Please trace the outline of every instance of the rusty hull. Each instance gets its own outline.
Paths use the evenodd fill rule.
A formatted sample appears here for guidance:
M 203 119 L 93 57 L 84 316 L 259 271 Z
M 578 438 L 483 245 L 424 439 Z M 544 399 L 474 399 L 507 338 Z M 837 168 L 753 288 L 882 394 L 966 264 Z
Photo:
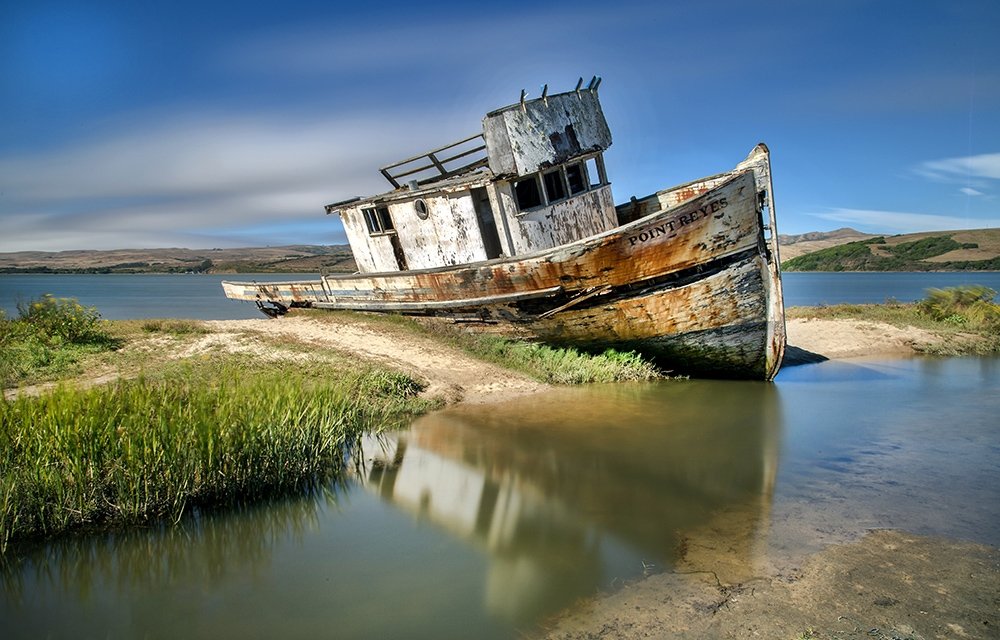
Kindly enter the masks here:
M 654 211 L 607 232 L 547 250 L 519 256 L 450 267 L 387 273 L 328 276 L 318 281 L 291 283 L 223 283 L 227 297 L 246 300 L 272 300 L 295 306 L 430 314 L 476 319 L 484 325 L 510 323 L 546 342 L 592 349 L 614 348 L 641 352 L 652 357 L 665 368 L 678 372 L 771 380 L 779 368 L 785 345 L 784 318 L 767 148 L 760 144 L 735 171 L 660 192 L 621 206 Z

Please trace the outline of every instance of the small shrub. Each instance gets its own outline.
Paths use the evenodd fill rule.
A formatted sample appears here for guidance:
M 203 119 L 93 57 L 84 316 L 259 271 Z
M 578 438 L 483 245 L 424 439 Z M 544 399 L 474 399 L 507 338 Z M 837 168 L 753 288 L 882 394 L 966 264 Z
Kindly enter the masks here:
M 34 328 L 42 338 L 74 344 L 92 343 L 107 340 L 108 336 L 99 325 L 100 315 L 96 308 L 83 306 L 77 300 L 70 298 L 56 298 L 50 294 L 44 294 L 43 296 L 26 304 L 18 303 L 19 320 Z
M 963 315 L 959 314 L 954 314 L 941 319 L 944 323 L 956 326 L 964 326 L 968 324 L 968 320 Z
M 971 328 L 993 331 L 1000 331 L 1000 305 L 993 302 L 997 291 L 981 285 L 965 285 L 942 289 L 928 289 L 926 298 L 917 305 L 920 311 L 935 320 L 958 326 L 967 326 Z
M 75 365 L 83 355 L 116 348 L 121 342 L 108 333 L 96 309 L 82 306 L 74 299 L 56 298 L 48 294 L 30 302 L 18 304 L 19 316 L 15 320 L 5 316 L 0 317 L 0 384 L 6 387 L 28 380 L 35 380 L 63 373 Z

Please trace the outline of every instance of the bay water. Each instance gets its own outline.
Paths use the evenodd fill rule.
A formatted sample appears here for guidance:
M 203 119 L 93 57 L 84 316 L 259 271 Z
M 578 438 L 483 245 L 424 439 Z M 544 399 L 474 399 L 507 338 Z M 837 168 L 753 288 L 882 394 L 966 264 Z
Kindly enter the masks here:
M 59 297 L 74 297 L 83 305 L 96 307 L 105 319 L 157 318 L 236 319 L 263 317 L 252 302 L 230 300 L 224 297 L 220 283 L 224 280 L 263 282 L 318 279 L 314 274 L 0 274 L 0 308 L 9 315 L 16 315 L 18 302 L 25 303 L 46 293 Z M 923 298 L 928 288 L 938 288 L 968 284 L 982 284 L 1000 292 L 1000 272 L 979 272 L 879 273 L 786 273 L 782 275 L 786 306 L 808 306 L 843 303 L 882 303 L 889 299 L 910 302 Z
M 1000 358 L 969 358 L 832 361 L 783 369 L 774 383 L 690 380 L 564 388 L 498 405 L 453 407 L 418 418 L 407 431 L 365 441 L 352 454 L 354 474 L 317 492 L 214 514 L 187 517 L 175 526 L 62 540 L 8 558 L 0 569 L 0 629 L 4 638 L 151 637 L 519 638 L 580 598 L 613 591 L 650 573 L 687 569 L 693 554 L 703 568 L 738 582 L 777 566 L 792 566 L 806 554 L 881 527 L 1000 544 Z

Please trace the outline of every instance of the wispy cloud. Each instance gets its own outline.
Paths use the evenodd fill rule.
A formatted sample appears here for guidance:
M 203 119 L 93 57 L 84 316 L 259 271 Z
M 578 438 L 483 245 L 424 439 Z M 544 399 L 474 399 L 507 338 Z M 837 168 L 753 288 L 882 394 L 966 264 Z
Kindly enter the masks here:
M 986 219 L 905 212 L 840 208 L 836 208 L 825 212 L 808 214 L 822 219 L 850 225 L 862 231 L 874 233 L 911 233 L 925 231 L 936 231 L 1000 227 L 1000 218 Z
M 925 161 L 913 168 L 914 173 L 924 178 L 937 183 L 954 185 L 959 184 L 958 192 L 964 196 L 981 198 L 991 201 L 995 196 L 990 194 L 996 187 L 996 181 L 1000 179 L 1000 153 L 982 154 Z
M 942 159 L 923 162 L 915 168 L 916 173 L 928 178 L 944 182 L 958 182 L 970 179 L 979 179 L 1000 180 L 1000 153 L 991 153 Z
M 377 167 L 419 150 L 435 146 L 457 126 L 447 114 L 421 114 L 421 131 L 414 131 L 405 117 L 382 113 L 307 120 L 265 115 L 238 118 L 207 114 L 143 122 L 141 127 L 106 132 L 97 140 L 79 142 L 45 152 L 27 155 L 11 154 L 0 157 L 0 216 L 5 232 L 0 238 L 0 251 L 49 250 L 85 247 L 110 248 L 125 246 L 229 246 L 246 243 L 248 230 L 282 224 L 306 224 L 322 220 L 330 231 L 322 237 L 303 237 L 298 241 L 324 243 L 344 241 L 338 220 L 324 216 L 322 206 L 329 201 L 384 191 L 388 186 L 377 172 Z M 256 244 L 275 244 L 262 235 Z

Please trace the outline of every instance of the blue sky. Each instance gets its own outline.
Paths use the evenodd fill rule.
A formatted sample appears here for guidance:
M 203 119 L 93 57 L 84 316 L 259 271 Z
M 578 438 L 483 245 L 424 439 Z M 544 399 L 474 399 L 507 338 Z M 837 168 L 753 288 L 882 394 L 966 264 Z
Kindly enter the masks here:
M 340 222 L 322 212 L 328 202 L 387 189 L 377 167 L 478 132 L 485 112 L 515 102 L 522 88 L 535 97 L 546 82 L 552 92 L 572 89 L 578 77 L 602 76 L 601 98 L 615 141 L 605 158 L 617 202 L 730 168 L 760 140 L 771 147 L 780 233 L 799 233 L 847 226 L 879 233 L 1000 226 L 1000 3 L 993 0 L 678 2 L 451 3 L 221 2 L 66 2 L 0 0 L 0 251 L 169 247 L 209 247 L 344 243 Z

